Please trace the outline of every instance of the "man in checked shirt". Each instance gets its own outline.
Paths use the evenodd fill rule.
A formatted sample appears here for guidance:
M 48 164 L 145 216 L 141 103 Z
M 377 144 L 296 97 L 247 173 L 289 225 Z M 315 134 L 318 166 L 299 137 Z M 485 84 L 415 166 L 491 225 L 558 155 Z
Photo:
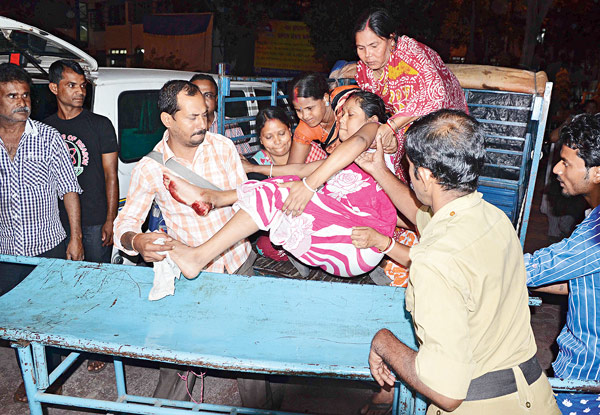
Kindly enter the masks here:
M 167 129 L 161 141 L 153 149 L 162 154 L 164 162 L 172 158 L 221 189 L 235 189 L 247 179 L 234 144 L 226 137 L 208 132 L 208 112 L 204 97 L 198 87 L 190 82 L 177 80 L 167 82 L 160 90 L 158 104 L 161 120 Z M 163 166 L 150 158 L 142 158 L 133 170 L 126 203 L 114 222 L 114 237 L 115 245 L 129 255 L 141 254 L 145 261 L 156 262 L 166 258 L 160 252 L 165 250 L 164 246 L 153 243 L 165 235 L 160 233 L 141 233 L 141 227 L 154 199 L 158 205 L 164 218 L 169 236 L 192 246 L 201 245 L 227 223 L 234 213 L 231 207 L 213 209 L 204 216 L 200 216 L 191 208 L 173 199 L 163 183 Z M 249 242 L 245 238 L 213 260 L 204 270 L 211 272 L 248 275 L 253 275 L 252 266 L 256 258 Z M 154 397 L 189 401 L 187 387 L 193 388 L 194 378 L 190 375 L 187 386 L 177 375 L 178 370 L 162 367 Z M 269 383 L 262 380 L 238 379 L 238 386 L 243 405 L 247 407 L 263 408 L 272 406 L 273 400 Z
M 82 191 L 79 185 L 66 147 L 58 131 L 47 125 L 29 118 L 31 112 L 30 75 L 19 66 L 4 62 L 0 67 L 0 254 L 82 260 L 83 256 L 79 195 Z M 0 262 L 0 296 L 9 291 L 22 281 L 33 270 L 34 266 Z M 60 222 L 57 196 L 63 199 L 72 231 L 72 235 L 69 244 L 65 243 L 66 234 Z M 48 351 L 48 369 L 53 370 L 60 362 L 60 355 L 55 352 Z M 27 402 L 23 383 L 13 397 L 17 402 Z

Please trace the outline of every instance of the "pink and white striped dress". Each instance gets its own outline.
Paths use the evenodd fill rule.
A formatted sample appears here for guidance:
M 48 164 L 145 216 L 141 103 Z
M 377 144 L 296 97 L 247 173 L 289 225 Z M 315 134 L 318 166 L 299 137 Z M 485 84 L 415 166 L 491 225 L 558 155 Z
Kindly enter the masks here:
M 259 181 L 248 181 L 238 188 L 238 202 L 234 205 L 234 209 L 242 209 L 249 214 L 261 230 L 269 230 L 272 243 L 281 246 L 305 264 L 319 267 L 332 274 L 347 277 L 363 274 L 373 269 L 384 256 L 374 248 L 358 249 L 353 246 L 351 240 L 352 226 L 368 226 L 387 236 L 392 236 L 396 223 L 396 210 L 389 198 L 373 178 L 353 163 L 333 176 L 315 193 L 302 214 L 296 217 L 288 216 L 280 210 L 289 193 L 289 189 L 280 187 L 276 184 L 300 179 L 296 176 L 285 176 Z

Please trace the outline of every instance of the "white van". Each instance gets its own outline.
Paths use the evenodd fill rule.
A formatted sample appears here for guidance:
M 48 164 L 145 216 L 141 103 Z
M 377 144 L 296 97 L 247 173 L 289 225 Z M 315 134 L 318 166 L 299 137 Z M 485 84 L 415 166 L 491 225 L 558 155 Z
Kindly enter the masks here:
M 41 120 L 56 111 L 56 99 L 48 89 L 47 70 L 54 61 L 65 58 L 77 60 L 85 70 L 90 84 L 86 105 L 92 112 L 106 116 L 111 120 L 116 130 L 119 147 L 119 159 L 118 166 L 120 207 L 125 202 L 131 173 L 137 161 L 150 151 L 161 138 L 165 128 L 160 121 L 157 108 L 158 92 L 165 82 L 175 79 L 189 80 L 196 72 L 153 69 L 123 68 L 99 68 L 95 59 L 80 49 L 40 29 L 0 16 L 0 62 L 18 62 L 33 76 L 32 101 L 33 112 L 32 118 Z M 242 97 L 271 96 L 271 84 L 263 82 L 231 81 L 230 97 Z M 252 101 L 233 102 L 226 104 L 226 117 L 256 116 L 260 108 L 270 105 L 270 101 Z M 246 134 L 254 133 L 252 121 L 238 124 Z M 253 136 L 250 147 L 257 148 L 257 138 Z M 219 75 L 211 74 L 217 81 Z

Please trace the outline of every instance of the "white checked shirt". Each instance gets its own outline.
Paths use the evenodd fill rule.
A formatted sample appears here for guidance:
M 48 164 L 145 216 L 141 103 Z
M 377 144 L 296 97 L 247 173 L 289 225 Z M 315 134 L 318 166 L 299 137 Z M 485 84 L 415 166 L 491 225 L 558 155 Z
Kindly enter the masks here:
M 58 207 L 58 197 L 62 198 L 67 192 L 83 193 L 79 185 L 65 144 L 57 130 L 40 122 L 28 119 L 14 159 L 12 161 L 0 136 L 0 254 L 35 256 L 53 248 L 65 238 L 66 234 L 60 222 Z

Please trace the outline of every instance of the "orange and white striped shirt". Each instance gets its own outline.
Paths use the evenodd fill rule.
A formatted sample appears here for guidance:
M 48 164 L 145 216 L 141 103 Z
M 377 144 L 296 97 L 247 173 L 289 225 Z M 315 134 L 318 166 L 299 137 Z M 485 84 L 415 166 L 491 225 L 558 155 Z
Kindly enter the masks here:
M 133 170 L 125 205 L 118 215 L 114 223 L 115 246 L 130 255 L 136 255 L 137 252 L 124 249 L 120 242 L 123 235 L 129 231 L 139 233 L 154 199 L 161 209 L 167 228 L 167 233 L 172 237 L 191 246 L 197 246 L 205 242 L 224 226 L 235 213 L 232 207 L 226 207 L 211 210 L 207 216 L 198 216 L 192 208 L 178 202 L 173 198 L 163 184 L 163 170 L 167 169 L 149 158 L 142 158 Z M 168 129 L 162 139 L 153 149 L 162 153 L 165 161 L 173 157 L 181 164 L 187 167 L 216 186 L 224 190 L 234 189 L 247 180 L 240 158 L 232 141 L 224 136 L 207 132 L 204 141 L 197 148 L 192 163 L 176 157 L 168 145 Z M 206 266 L 205 271 L 222 272 L 225 268 L 228 273 L 234 273 L 248 258 L 251 248 L 250 244 L 245 238 L 222 253 Z

